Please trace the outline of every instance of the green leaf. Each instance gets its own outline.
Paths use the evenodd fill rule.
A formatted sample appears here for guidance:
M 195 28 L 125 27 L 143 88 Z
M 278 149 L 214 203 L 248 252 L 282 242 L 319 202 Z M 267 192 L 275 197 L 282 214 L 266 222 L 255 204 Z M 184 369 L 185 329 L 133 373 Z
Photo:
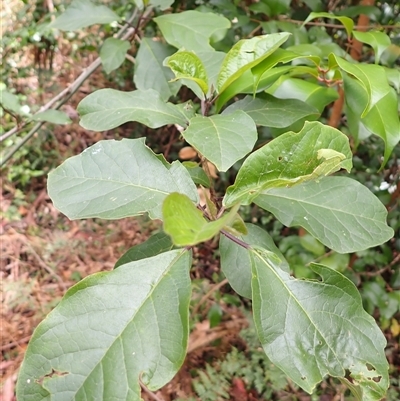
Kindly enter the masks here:
M 124 60 L 127 52 L 131 46 L 129 41 L 119 39 L 110 37 L 105 40 L 103 46 L 101 47 L 100 54 L 101 61 L 104 69 L 107 74 L 120 67 Z
M 305 117 L 313 115 L 315 119 L 319 116 L 318 110 L 299 100 L 293 99 L 282 100 L 267 94 L 255 97 L 251 96 L 247 96 L 243 99 L 234 103 L 226 109 L 222 114 L 229 114 L 237 110 L 245 111 L 254 121 L 258 125 L 272 127 L 283 128 L 288 126 Z
M 383 32 L 376 31 L 362 32 L 358 31 L 354 31 L 353 34 L 356 39 L 360 42 L 370 45 L 374 49 L 375 53 L 375 63 L 378 64 L 381 56 L 384 51 L 391 45 L 391 41 L 388 35 Z
M 368 102 L 361 116 L 363 117 L 370 111 L 372 107 L 390 92 L 390 87 L 387 80 L 385 71 L 382 66 L 366 64 L 353 64 L 332 54 L 329 57 L 329 59 L 331 68 L 338 66 L 343 71 L 351 75 L 355 78 L 360 81 L 368 95 Z
M 239 202 L 243 204 L 249 204 L 262 192 L 272 188 L 292 186 L 308 180 L 314 180 L 337 171 L 342 168 L 350 171 L 352 164 L 352 154 L 347 137 L 339 131 L 331 127 L 326 126 L 318 122 L 306 122 L 300 133 L 288 132 L 278 137 L 251 154 L 245 161 L 239 171 L 234 184 L 228 188 L 223 202 L 225 206 L 229 207 Z
M 31 117 L 31 120 L 36 121 L 44 121 L 49 122 L 55 124 L 68 124 L 72 123 L 72 121 L 65 112 L 64 112 L 57 110 L 47 110 L 45 111 L 36 113 L 36 114 Z
M 252 297 L 251 282 L 252 278 L 251 265 L 251 250 L 247 249 L 228 238 L 224 235 L 221 235 L 219 245 L 222 271 L 228 280 L 235 292 L 244 297 L 251 299 Z M 247 223 L 246 226 L 248 231 L 248 235 L 243 235 L 238 238 L 250 246 L 258 246 L 268 250 L 277 255 L 281 260 L 279 264 L 280 268 L 289 273 L 289 266 L 281 253 L 275 244 L 271 236 L 263 229 L 255 225 Z
M 353 283 L 341 274 L 322 265 L 312 264 L 311 269 L 321 277 L 322 281 L 297 280 L 281 269 L 275 255 L 265 250 L 255 249 L 252 253 L 253 258 L 252 271 L 253 275 L 252 286 L 253 311 L 256 328 L 262 345 L 271 362 L 284 371 L 293 381 L 307 392 L 312 393 L 316 386 L 328 374 L 334 377 L 345 377 L 348 370 L 356 386 L 363 392 L 363 401 L 378 401 L 384 396 L 388 387 L 388 365 L 384 351 L 386 340 L 373 318 L 364 311 L 360 295 Z
M 220 72 L 217 81 L 217 88 L 219 93 L 221 93 L 231 84 L 241 76 L 243 72 L 252 68 L 266 58 L 283 44 L 289 37 L 291 33 L 283 32 L 255 37 L 249 39 L 243 39 L 236 43 L 227 54 L 222 64 Z
M 144 143 L 144 138 L 101 141 L 88 148 L 78 156 L 71 157 L 48 175 L 48 192 L 56 208 L 65 214 L 71 219 L 77 219 L 97 217 L 108 219 L 116 219 L 148 213 L 151 218 L 161 218 L 161 212 L 162 204 L 167 195 L 173 192 L 180 192 L 188 195 L 196 203 L 198 199 L 197 190 L 186 169 L 177 161 L 171 164 L 167 163 L 162 155 L 156 155 Z
M 354 23 L 352 19 L 344 16 L 338 16 L 330 13 L 322 12 L 312 12 L 306 19 L 303 24 L 302 26 L 314 19 L 318 18 L 322 18 L 335 19 L 341 22 L 344 26 L 345 27 L 348 38 L 350 38 L 352 33 L 353 33 Z
M 170 381 L 177 372 L 184 361 L 189 333 L 188 321 L 191 290 L 189 272 L 192 257 L 188 251 L 175 250 L 150 258 L 126 264 L 112 271 L 93 274 L 69 289 L 61 302 L 35 330 L 25 355 L 25 359 L 20 370 L 17 388 L 18 399 L 36 401 L 53 399 L 62 400 L 140 400 L 141 389 L 139 379 L 151 390 L 156 390 Z
M 217 81 L 218 74 L 220 70 L 223 60 L 226 55 L 226 53 L 214 51 L 208 51 L 206 52 L 198 52 L 197 55 L 201 60 L 204 65 L 208 79 L 208 83 L 209 89 L 208 97 L 212 97 L 211 96 L 215 90 Z
M 120 20 L 120 17 L 109 8 L 103 5 L 97 5 L 88 0 L 74 0 L 62 15 L 59 16 L 55 21 L 50 24 L 50 27 L 66 31 L 73 31 L 95 24 L 105 24 Z
M 337 15 L 341 15 L 346 16 L 350 18 L 354 18 L 362 14 L 366 15 L 370 18 L 375 21 L 380 17 L 382 13 L 380 9 L 378 7 L 372 6 L 367 6 L 359 5 L 357 6 L 352 6 L 344 8 L 340 10 L 335 10 L 335 14 Z
M 188 127 L 182 134 L 185 140 L 210 161 L 221 171 L 227 171 L 234 163 L 242 158 L 252 150 L 257 139 L 257 130 L 253 119 L 240 109 L 228 115 L 216 115 L 209 117 L 201 116 L 197 116 L 191 119 Z
M 134 246 L 121 256 L 116 263 L 114 268 L 117 268 L 122 265 L 132 262 L 155 256 L 165 252 L 169 251 L 173 248 L 173 244 L 169 236 L 163 232 L 158 233 L 153 235 L 143 243 Z
M 155 90 L 149 89 L 144 91 L 138 90 L 130 92 L 124 92 L 112 89 L 101 89 L 85 97 L 79 104 L 77 109 L 81 117 L 80 125 L 86 129 L 101 131 L 112 129 L 130 121 L 136 121 L 145 125 L 151 128 L 158 128 L 165 125 L 172 124 L 186 125 L 187 121 L 176 106 L 170 103 L 163 102 L 160 96 Z
M 233 220 L 238 208 L 234 208 L 227 214 L 217 220 L 208 222 L 203 216 L 203 214 L 186 195 L 176 193 L 172 193 L 164 200 L 163 211 L 164 231 L 171 236 L 174 244 L 178 246 L 191 246 L 209 240 L 219 233 L 223 228 Z
M 304 228 L 326 246 L 340 253 L 348 253 L 355 252 L 379 245 L 393 237 L 393 230 L 386 224 L 387 211 L 383 204 L 364 186 L 358 182 L 346 177 L 327 177 L 317 181 L 309 182 L 290 188 L 280 188 L 272 189 L 256 198 L 254 202 L 262 208 L 271 212 L 286 226 L 300 226 Z
M 276 96 L 275 97 L 283 99 L 296 99 L 306 103 L 315 108 L 321 113 L 323 112 L 324 108 L 338 98 L 338 94 L 336 90 L 332 88 L 325 87 L 313 82 L 306 81 L 303 79 L 293 78 L 288 76 L 284 76 L 266 91 Z
M 382 163 L 382 167 L 386 164 L 394 148 L 400 142 L 400 125 L 398 113 L 398 103 L 397 96 L 393 88 L 371 108 L 369 112 L 362 118 L 361 115 L 368 101 L 366 93 L 359 81 L 344 73 L 343 77 L 345 89 L 345 95 L 349 125 L 351 132 L 355 137 L 357 143 L 362 139 L 365 134 L 365 130 L 378 136 L 385 142 L 385 146 L 384 159 Z
M 157 24 L 161 31 L 166 41 L 171 45 L 177 48 L 183 48 L 188 51 L 193 51 L 197 52 L 214 50 L 210 44 L 210 39 L 214 36 L 224 36 L 226 31 L 231 25 L 229 20 L 216 14 L 210 13 L 203 13 L 191 10 L 178 13 L 159 16 L 153 19 Z
M 164 59 L 174 53 L 175 49 L 171 46 L 165 44 L 146 37 L 142 39 L 136 58 L 134 81 L 137 89 L 141 90 L 152 89 L 159 93 L 160 97 L 163 101 L 167 101 L 172 96 L 176 95 L 181 85 L 179 82 L 168 82 L 174 78 L 174 75 L 171 70 L 163 65 Z
M 201 60 L 195 53 L 186 51 L 180 51 L 169 57 L 164 61 L 164 65 L 169 67 L 175 75 L 176 79 L 187 79 L 196 83 L 200 88 L 205 95 L 208 91 L 208 79 L 206 71 L 204 66 Z
M 211 187 L 210 186 L 210 180 L 206 173 L 205 172 L 202 167 L 200 167 L 198 163 L 194 162 L 182 162 L 182 164 L 188 171 L 192 179 L 196 184 L 201 185 L 207 188 Z
M 23 107 L 20 103 L 20 101 L 17 95 L 15 95 L 4 89 L 0 89 L 0 105 L 9 111 L 10 111 L 18 115 L 23 115 L 27 113 L 24 113 L 22 107 Z

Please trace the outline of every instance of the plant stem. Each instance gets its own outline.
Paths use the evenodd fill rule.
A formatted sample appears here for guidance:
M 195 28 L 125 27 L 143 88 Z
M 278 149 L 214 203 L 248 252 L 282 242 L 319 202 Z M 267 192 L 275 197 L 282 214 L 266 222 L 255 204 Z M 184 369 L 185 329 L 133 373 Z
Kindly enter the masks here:
M 83 71 L 79 77 L 66 88 L 53 98 L 50 101 L 40 108 L 38 112 L 42 112 L 51 108 L 57 110 L 71 98 L 83 84 L 87 78 L 91 76 L 94 72 L 101 64 L 101 59 L 99 57 Z M 14 146 L 11 149 L 0 161 L 0 168 L 33 136 L 46 122 L 41 122 L 34 125 L 27 135 L 23 138 Z M 138 27 L 134 28 L 130 28 L 139 10 L 135 8 L 134 12 L 115 36 L 115 37 L 123 40 L 127 40 L 134 34 L 136 34 Z M 0 141 L 1 142 L 14 134 L 22 131 L 29 123 L 28 121 L 19 127 L 17 126 L 1 136 Z M 140 22 L 147 17 L 153 9 L 150 7 L 143 13 L 139 19 Z
M 231 240 L 238 245 L 246 249 L 251 249 L 251 246 L 245 242 L 236 237 L 232 234 L 224 230 L 221 230 L 220 233 Z

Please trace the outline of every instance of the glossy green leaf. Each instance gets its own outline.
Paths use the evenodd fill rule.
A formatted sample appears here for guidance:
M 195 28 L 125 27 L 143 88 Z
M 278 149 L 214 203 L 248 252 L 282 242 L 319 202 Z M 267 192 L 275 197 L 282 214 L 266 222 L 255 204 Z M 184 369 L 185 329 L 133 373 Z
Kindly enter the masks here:
M 180 192 L 186 194 L 194 201 L 198 200 L 197 190 L 186 169 L 177 161 L 171 164 L 167 163 L 163 156 L 156 155 L 144 143 L 144 138 L 130 139 L 101 141 L 88 148 L 79 155 L 70 158 L 49 174 L 48 181 L 48 192 L 56 208 L 65 214 L 71 219 L 77 219 L 97 217 L 108 219 L 116 219 L 148 213 L 151 218 L 162 218 L 161 210 L 162 204 L 167 195 L 173 192 Z
M 228 187 L 224 200 L 224 205 L 229 207 L 239 202 L 243 204 L 249 204 L 262 192 L 272 188 L 292 186 L 308 180 L 315 180 L 332 173 L 342 168 L 350 171 L 352 164 L 352 154 L 347 137 L 339 131 L 331 127 L 326 126 L 318 122 L 307 122 L 299 133 L 288 132 L 278 137 L 251 154 L 244 162 L 237 175 L 234 185 Z
M 321 113 L 323 112 L 324 108 L 338 98 L 338 94 L 336 90 L 332 88 L 322 86 L 315 82 L 311 82 L 301 79 L 284 76 L 266 91 L 276 97 L 282 99 L 296 99 L 306 103 L 311 106 L 316 108 Z
M 131 46 L 129 41 L 119 39 L 110 37 L 106 39 L 100 51 L 100 56 L 104 70 L 108 74 L 119 67 L 123 62 L 125 58 L 127 52 Z
M 340 21 L 344 26 L 346 30 L 347 35 L 350 39 L 352 32 L 353 34 L 354 23 L 352 19 L 348 17 L 344 16 L 338 16 L 330 13 L 324 12 L 312 12 L 305 20 L 303 24 L 303 26 L 308 22 L 309 22 L 314 19 L 319 18 L 323 18 L 334 19 Z
M 157 24 L 161 31 L 166 41 L 171 45 L 177 48 L 183 48 L 188 51 L 193 51 L 197 52 L 214 50 L 210 44 L 210 39 L 216 36 L 223 38 L 225 32 L 231 25 L 229 20 L 216 14 L 210 13 L 203 13 L 191 10 L 173 14 L 167 14 L 159 16 L 153 19 Z
M 226 109 L 222 114 L 228 114 L 238 110 L 244 111 L 251 117 L 257 125 L 281 128 L 287 127 L 299 120 L 303 118 L 311 115 L 316 119 L 319 115 L 318 110 L 301 101 L 294 99 L 288 99 L 284 100 L 276 98 L 267 94 L 265 94 L 257 97 L 247 96 L 241 100 L 234 103 Z
M 124 92 L 112 89 L 101 89 L 85 97 L 79 104 L 77 109 L 81 117 L 80 125 L 86 129 L 101 131 L 112 129 L 130 121 L 136 121 L 145 125 L 151 128 L 158 128 L 165 125 L 172 124 L 177 124 L 184 126 L 188 123 L 177 107 L 170 103 L 165 103 L 160 96 L 155 90 L 149 89 L 144 91 L 138 90 L 130 92 Z
M 368 102 L 363 111 L 362 116 L 363 117 L 368 113 L 375 104 L 390 92 L 390 87 L 387 80 L 385 71 L 382 66 L 366 64 L 353 64 L 331 53 L 330 58 L 330 68 L 337 66 L 343 71 L 351 75 L 360 81 L 367 93 L 368 97 Z
M 345 95 L 350 132 L 355 136 L 356 144 L 366 136 L 365 132 L 374 134 L 380 137 L 385 143 L 385 149 L 382 167 L 386 164 L 394 148 L 400 142 L 400 124 L 398 112 L 398 103 L 397 96 L 393 88 L 371 108 L 369 112 L 363 117 L 360 117 L 368 101 L 366 93 L 360 82 L 344 73 L 343 77 L 345 88 Z
M 182 134 L 185 140 L 210 161 L 221 171 L 227 171 L 234 163 L 242 158 L 252 150 L 257 139 L 257 130 L 253 119 L 242 111 L 238 110 L 228 115 L 215 115 L 210 117 L 198 116 L 191 119 L 188 127 Z
M 72 121 L 65 112 L 58 110 L 54 110 L 50 109 L 52 110 L 48 110 L 41 112 L 37 113 L 31 117 L 31 120 L 36 121 L 44 121 L 49 122 L 55 124 L 68 124 L 72 123 Z
M 118 268 L 118 267 L 128 263 L 152 257 L 171 250 L 173 246 L 170 236 L 163 232 L 160 232 L 153 235 L 144 242 L 134 246 L 122 255 L 115 264 L 114 268 Z
M 199 57 L 195 53 L 187 51 L 179 51 L 166 59 L 164 62 L 164 65 L 169 67 L 175 75 L 176 79 L 186 79 L 195 82 L 200 88 L 205 95 L 208 91 L 208 79 L 205 67 Z
M 383 204 L 364 186 L 358 182 L 346 177 L 326 177 L 318 181 L 307 182 L 291 188 L 274 188 L 262 194 L 254 200 L 257 205 L 274 214 L 285 226 L 301 226 L 326 246 L 340 253 L 349 253 L 358 251 L 382 244 L 393 237 L 393 230 L 386 224 L 387 211 Z
M 69 6 L 63 14 L 58 17 L 55 21 L 50 24 L 50 27 L 66 31 L 73 31 L 95 24 L 105 24 L 120 20 L 120 17 L 109 8 L 103 5 L 97 5 L 88 0 L 74 0 Z
M 247 249 L 228 238 L 224 235 L 221 235 L 219 245 L 221 262 L 221 268 L 229 283 L 236 293 L 244 297 L 251 299 L 252 295 L 251 286 L 252 275 L 251 268 L 251 250 Z M 289 272 L 289 266 L 281 253 L 275 244 L 271 236 L 263 229 L 255 225 L 246 223 L 248 234 L 237 237 L 250 246 L 259 246 L 272 252 L 280 258 L 279 267 L 285 271 Z
M 387 78 L 390 85 L 395 89 L 397 93 L 400 93 L 400 70 L 393 68 L 388 68 L 384 67 Z
M 240 93 L 250 94 L 254 94 L 254 88 L 256 88 L 255 93 L 260 92 L 264 90 L 270 86 L 278 79 L 283 75 L 287 73 L 293 69 L 293 66 L 285 66 L 281 67 L 277 67 L 269 70 L 264 73 L 261 78 L 255 86 L 255 78 L 251 71 L 247 70 L 222 93 L 218 96 L 215 105 L 218 113 L 224 105 L 231 99 L 236 95 Z
M 376 31 L 362 32 L 358 31 L 354 31 L 353 34 L 355 38 L 360 42 L 370 45 L 374 49 L 375 53 L 375 63 L 378 64 L 381 56 L 384 51 L 391 45 L 391 41 L 388 35 L 383 32 Z
M 217 88 L 219 93 L 221 93 L 231 84 L 243 74 L 243 72 L 250 69 L 262 61 L 282 45 L 288 38 L 291 34 L 284 32 L 272 34 L 254 37 L 250 39 L 243 39 L 236 43 L 227 54 L 222 64 L 217 81 Z
M 175 77 L 171 70 L 163 65 L 164 60 L 175 52 L 174 48 L 161 42 L 144 37 L 141 41 L 139 49 L 137 53 L 135 67 L 134 81 L 136 88 L 143 91 L 149 89 L 153 89 L 159 93 L 161 99 L 166 101 L 172 96 L 176 95 L 181 85 L 179 82 L 169 82 Z
M 364 311 L 360 295 L 352 282 L 341 274 L 322 265 L 312 264 L 311 269 L 321 277 L 321 281 L 311 281 L 295 279 L 278 265 L 279 260 L 273 253 L 256 248 L 252 253 L 252 292 L 254 321 L 262 345 L 271 362 L 280 368 L 298 385 L 309 393 L 313 392 L 316 386 L 327 375 L 344 378 L 348 371 L 353 380 L 353 385 L 359 388 L 363 395 L 363 401 L 378 401 L 384 396 L 388 387 L 388 365 L 384 351 L 386 340 L 373 318 Z
M 171 236 L 174 244 L 178 246 L 191 246 L 209 240 L 219 233 L 227 224 L 232 221 L 238 209 L 234 207 L 229 213 L 214 221 L 207 221 L 203 216 L 203 214 L 187 196 L 177 193 L 171 193 L 165 200 L 163 206 L 163 211 L 164 231 Z
M 170 381 L 180 368 L 185 357 L 189 331 L 189 308 L 191 289 L 189 273 L 191 256 L 189 251 L 175 250 L 150 258 L 126 264 L 112 271 L 93 274 L 71 288 L 59 304 L 36 329 L 29 344 L 19 375 L 17 390 L 17 399 L 34 401 L 47 400 L 141 400 L 141 390 L 139 379 L 151 390 L 156 390 Z

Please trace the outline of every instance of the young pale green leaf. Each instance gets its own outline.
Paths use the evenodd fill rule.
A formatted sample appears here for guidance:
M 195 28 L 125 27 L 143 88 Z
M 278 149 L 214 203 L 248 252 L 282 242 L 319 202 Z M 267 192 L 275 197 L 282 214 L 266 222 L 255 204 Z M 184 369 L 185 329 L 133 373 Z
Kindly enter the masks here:
M 216 111 L 219 112 L 226 103 L 232 98 L 239 93 L 252 94 L 254 95 L 254 90 L 255 86 L 254 81 L 254 77 L 251 70 L 247 70 L 222 93 L 218 96 L 215 103 L 216 107 Z M 293 66 L 285 66 L 281 67 L 277 67 L 269 70 L 263 75 L 256 88 L 257 88 L 256 92 L 260 92 L 264 90 L 273 84 L 280 77 L 288 72 L 293 69 Z
M 296 99 L 306 103 L 311 106 L 316 108 L 321 114 L 324 110 L 324 108 L 338 98 L 338 94 L 336 90 L 332 88 L 322 86 L 315 82 L 310 82 L 303 79 L 293 78 L 288 76 L 284 76 L 268 89 L 267 92 L 270 93 L 276 97 L 283 99 Z
M 173 244 L 171 240 L 170 236 L 163 232 L 160 232 L 153 235 L 143 243 L 136 245 L 131 248 L 120 257 L 116 263 L 114 267 L 115 268 L 128 263 L 159 255 L 160 254 L 169 251 L 173 248 Z
M 127 53 L 131 46 L 129 41 L 119 39 L 110 37 L 105 40 L 103 45 L 100 51 L 100 56 L 104 70 L 108 74 L 119 67 L 123 62 Z
M 222 39 L 225 35 L 226 30 L 231 26 L 230 21 L 224 17 L 211 13 L 204 13 L 197 11 L 191 10 L 173 14 L 167 14 L 159 16 L 153 19 L 157 24 L 161 31 L 166 41 L 171 45 L 177 48 L 183 48 L 188 51 L 195 51 L 196 53 L 202 51 L 210 51 L 214 50 L 210 44 L 210 39 L 218 35 L 218 39 Z
M 318 383 L 327 375 L 344 378 L 348 371 L 353 380 L 353 384 L 358 387 L 363 394 L 363 401 L 378 401 L 384 396 L 388 387 L 388 365 L 384 351 L 386 340 L 373 318 L 364 311 L 360 295 L 352 282 L 341 274 L 322 265 L 312 264 L 311 269 L 321 277 L 322 281 L 309 281 L 295 279 L 278 265 L 279 261 L 273 253 L 256 248 L 252 253 L 252 288 L 253 314 L 258 334 L 263 347 L 270 360 L 287 374 L 293 381 L 307 392 L 312 393 Z
M 385 72 L 389 83 L 396 91 L 398 93 L 400 93 L 400 70 L 399 70 L 395 68 L 388 68 L 384 67 Z M 399 49 L 399 55 L 400 53 L 400 47 Z
M 275 52 L 251 69 L 254 79 L 254 88 L 253 92 L 256 92 L 263 78 L 265 73 L 269 71 L 279 63 L 286 63 L 290 62 L 294 60 L 302 59 L 309 60 L 315 64 L 313 71 L 317 78 L 319 74 L 318 69 L 320 62 L 320 57 L 317 55 L 307 53 L 306 55 L 302 54 L 298 52 L 281 49 L 277 49 Z M 293 46 L 293 49 L 296 49 L 296 46 Z M 295 69 L 295 66 L 291 67 Z
M 157 91 L 150 89 L 142 91 L 138 90 L 130 92 L 124 92 L 112 89 L 101 89 L 85 97 L 79 104 L 77 109 L 81 117 L 80 125 L 86 129 L 101 131 L 112 129 L 130 121 L 136 121 L 145 125 L 151 128 L 158 128 L 165 125 L 172 124 L 186 125 L 187 121 L 177 107 L 170 103 L 165 103 L 161 98 Z
M 276 188 L 260 195 L 253 201 L 260 207 L 271 212 L 286 226 L 300 226 L 304 228 L 326 246 L 340 253 L 348 253 L 360 251 L 384 243 L 393 237 L 393 230 L 386 224 L 387 211 L 383 204 L 364 186 L 358 182 L 346 177 L 326 177 L 318 181 L 307 182 L 291 188 Z
M 58 110 L 54 110 L 50 109 L 42 112 L 39 112 L 32 116 L 31 119 L 33 121 L 44 121 L 49 122 L 55 124 L 68 124 L 72 123 L 72 121 L 65 112 Z
M 126 400 L 141 401 L 141 390 L 139 379 L 151 390 L 156 390 L 170 381 L 180 368 L 185 357 L 189 331 L 188 323 L 191 289 L 189 273 L 191 256 L 189 251 L 175 250 L 150 258 L 126 264 L 112 271 L 93 274 L 71 288 L 59 304 L 36 329 L 29 344 L 19 375 L 17 387 L 18 400 Z
M 272 34 L 254 37 L 250 39 L 243 39 L 236 43 L 227 54 L 222 64 L 217 81 L 217 89 L 220 94 L 230 85 L 243 74 L 243 72 L 252 68 L 266 58 L 282 45 L 289 37 L 290 33 L 284 32 Z
M 238 208 L 233 208 L 229 213 L 214 221 L 207 221 L 203 216 L 203 214 L 187 196 L 177 193 L 171 193 L 165 200 L 163 206 L 163 211 L 164 231 L 171 236 L 174 244 L 178 246 L 191 246 L 209 240 L 219 233 L 222 229 L 232 221 L 236 213 Z
M 185 194 L 196 203 L 198 199 L 197 190 L 186 169 L 177 161 L 171 164 L 167 163 L 163 157 L 155 154 L 144 144 L 144 139 L 130 139 L 101 141 L 88 148 L 78 156 L 71 157 L 48 175 L 48 192 L 54 203 L 55 207 L 72 219 L 77 219 L 97 217 L 108 219 L 116 219 L 148 213 L 151 218 L 161 218 L 162 214 L 161 210 L 164 199 L 172 192 L 180 192 Z
M 251 299 L 252 297 L 251 282 L 252 278 L 251 265 L 251 250 L 239 245 L 224 235 L 221 235 L 219 245 L 221 262 L 221 268 L 229 283 L 234 290 L 241 296 Z M 247 223 L 246 226 L 248 231 L 248 235 L 243 235 L 238 238 L 249 246 L 259 246 L 272 252 L 280 258 L 279 267 L 289 273 L 289 266 L 281 253 L 275 244 L 271 236 L 263 229 L 255 225 Z
M 353 20 L 351 18 L 344 16 L 338 16 L 330 13 L 324 12 L 312 12 L 306 19 L 303 23 L 302 27 L 303 26 L 312 20 L 318 18 L 322 18 L 335 19 L 341 22 L 344 26 L 345 27 L 348 38 L 350 38 L 353 32 L 354 24 Z
M 171 70 L 163 65 L 164 60 L 175 52 L 174 48 L 161 42 L 155 41 L 149 38 L 143 37 L 136 58 L 134 80 L 137 89 L 142 90 L 153 89 L 160 94 L 161 100 L 166 101 L 177 93 L 181 85 L 179 82 L 168 82 L 174 78 L 174 75 Z
M 247 96 L 243 99 L 234 103 L 224 110 L 223 114 L 229 114 L 237 110 L 245 111 L 254 121 L 257 125 L 281 128 L 287 127 L 301 119 L 311 115 L 315 119 L 320 115 L 317 109 L 303 102 L 296 99 L 286 99 L 284 100 L 276 98 L 268 94 L 263 94 L 256 97 L 251 96 Z
M 338 66 L 341 70 L 353 76 L 362 83 L 368 95 L 368 102 L 362 114 L 363 118 L 372 108 L 372 107 L 390 92 L 390 87 L 386 76 L 385 69 L 382 67 L 377 65 L 363 64 L 353 64 L 333 54 L 329 56 L 330 67 L 333 68 Z
M 345 94 L 347 109 L 347 114 L 349 122 L 349 127 L 357 142 L 363 139 L 365 135 L 365 131 L 379 136 L 385 143 L 385 149 L 382 167 L 386 164 L 394 148 L 400 142 L 400 123 L 398 113 L 398 103 L 397 96 L 393 88 L 381 99 L 377 102 L 365 116 L 361 117 L 362 111 L 368 101 L 366 93 L 359 81 L 344 73 L 343 77 L 345 88 Z
M 234 184 L 228 188 L 223 202 L 225 206 L 229 207 L 239 202 L 243 204 L 249 204 L 261 193 L 272 188 L 292 186 L 305 181 L 318 179 L 343 168 L 350 172 L 352 165 L 352 154 L 347 137 L 339 131 L 331 127 L 326 126 L 318 122 L 306 122 L 302 130 L 298 133 L 288 132 L 278 137 L 251 154 L 245 161 L 239 171 Z
M 234 163 L 242 158 L 252 150 L 257 139 L 257 131 L 256 126 L 252 118 L 241 110 L 237 110 L 232 113 L 227 115 L 216 115 L 209 117 L 201 116 L 197 116 L 191 119 L 188 127 L 182 134 L 186 141 L 210 161 L 221 171 L 227 171 Z
M 381 56 L 384 51 L 391 45 L 391 41 L 388 35 L 383 32 L 376 31 L 362 32 L 358 31 L 354 31 L 353 34 L 355 38 L 360 42 L 370 45 L 374 49 L 375 53 L 375 63 L 378 64 Z
M 120 17 L 109 8 L 103 5 L 97 5 L 88 0 L 74 0 L 62 15 L 59 16 L 55 21 L 50 24 L 50 27 L 66 31 L 73 31 L 95 24 L 105 24 L 120 20 Z
M 181 79 L 186 79 L 195 82 L 206 96 L 208 89 L 208 79 L 205 67 L 199 57 L 195 53 L 187 51 L 179 51 L 166 59 L 164 62 L 164 65 L 170 67 L 174 74 L 175 74 L 176 80 Z

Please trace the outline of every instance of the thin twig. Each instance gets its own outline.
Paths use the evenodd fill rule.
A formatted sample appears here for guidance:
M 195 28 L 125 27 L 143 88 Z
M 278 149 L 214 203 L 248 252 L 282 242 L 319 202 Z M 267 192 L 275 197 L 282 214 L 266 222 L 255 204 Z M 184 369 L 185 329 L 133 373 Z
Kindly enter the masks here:
M 225 279 L 221 281 L 221 282 L 214 285 L 201 299 L 195 306 L 193 309 L 192 314 L 193 316 L 196 315 L 200 307 L 213 293 L 217 291 L 223 286 L 229 282 L 227 281 L 229 280 Z
M 51 108 L 58 109 L 72 97 L 85 81 L 101 64 L 101 60 L 99 56 L 91 65 L 85 69 L 77 79 L 70 85 L 39 109 L 40 112 L 47 110 Z M 20 140 L 0 161 L 0 167 L 4 165 L 13 155 L 13 154 L 31 138 L 46 122 L 41 122 L 34 125 L 34 126 L 25 137 Z M 124 40 L 128 39 L 137 32 L 137 28 L 130 28 L 131 24 L 136 17 L 138 12 L 137 7 L 126 23 L 114 37 Z M 17 126 L 12 129 L 0 137 L 0 142 L 21 131 L 30 123 L 28 122 L 19 127 Z M 147 16 L 153 11 L 151 7 L 145 11 L 141 17 L 141 20 L 146 20 Z
M 28 336 L 13 342 L 5 344 L 0 347 L 0 351 L 3 351 L 8 350 L 21 345 L 22 344 L 29 342 L 31 335 Z
M 225 230 L 221 230 L 221 234 L 225 235 L 228 238 L 240 246 L 246 249 L 250 249 L 251 247 L 250 245 L 236 237 L 232 234 L 228 232 Z
M 400 262 L 400 252 L 389 264 L 382 268 L 376 271 L 372 272 L 358 272 L 358 274 L 363 276 L 372 277 L 378 276 L 382 274 L 388 270 L 391 270 L 394 265 L 398 262 Z

